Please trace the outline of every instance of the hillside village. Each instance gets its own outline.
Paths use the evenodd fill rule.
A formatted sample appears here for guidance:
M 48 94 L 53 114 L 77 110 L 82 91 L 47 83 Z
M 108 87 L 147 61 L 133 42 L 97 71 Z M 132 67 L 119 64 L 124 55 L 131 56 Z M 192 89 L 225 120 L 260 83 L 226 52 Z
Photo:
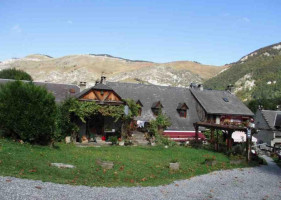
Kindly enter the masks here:
M 100 99 L 104 96 L 97 97 L 95 90 L 98 82 L 106 88 L 102 90 L 97 88 L 99 92 L 112 91 L 118 98 L 122 105 L 126 104 L 125 99 L 132 99 L 141 107 L 140 116 L 135 116 L 135 124 L 141 123 L 145 134 L 151 120 L 155 120 L 157 116 L 153 110 L 159 109 L 170 118 L 171 124 L 165 128 L 163 134 L 175 141 L 186 142 L 199 136 L 194 133 L 201 134 L 200 139 L 206 139 L 197 128 L 196 123 L 203 122 L 225 125 L 235 124 L 239 126 L 247 121 L 252 122 L 254 118 L 254 112 L 261 109 L 273 109 L 262 102 L 261 97 L 254 96 L 249 104 L 249 99 L 245 99 L 240 95 L 245 91 L 259 91 L 261 86 L 255 81 L 253 73 L 248 73 L 235 82 L 231 79 L 221 78 L 242 65 L 252 66 L 252 62 L 256 63 L 255 59 L 273 59 L 274 62 L 278 62 L 280 46 L 279 42 L 253 52 L 234 63 L 223 67 L 208 66 L 195 62 L 176 62 L 160 64 L 144 61 L 130 60 L 103 54 L 94 54 L 62 57 L 57 59 L 50 56 L 36 54 L 20 59 L 14 59 L 2 62 L 0 66 L 2 70 L 8 69 L 17 66 L 18 69 L 25 69 L 35 77 L 35 84 L 46 87 L 55 97 L 57 104 L 72 96 L 79 100 L 101 102 L 106 105 L 108 99 Z M 107 141 L 112 134 L 111 129 L 117 132 L 119 138 L 122 131 L 122 123 L 112 124 L 109 119 L 99 117 L 85 122 L 80 121 L 77 125 L 81 128 L 77 138 L 70 138 L 78 142 L 101 140 L 104 135 Z M 217 130 L 224 130 L 224 139 L 230 149 L 232 133 L 236 130 L 220 129 Z M 265 82 L 262 87 L 271 87 L 279 83 L 279 78 L 269 79 Z M 152 141 L 145 141 L 144 137 L 134 132 L 135 138 L 130 138 L 139 143 L 148 143 Z M 214 129 L 207 126 L 202 125 L 201 130 L 211 130 L 211 141 L 214 140 Z M 275 143 L 257 137 L 259 143 L 267 141 L 267 145 L 275 146 Z M 220 84 L 220 80 L 230 80 L 223 90 Z M 197 91 L 203 91 L 201 101 L 197 98 Z M 96 77 L 98 73 L 103 75 L 104 81 Z M 276 99 L 278 95 L 278 88 L 273 96 L 269 97 Z M 112 71 L 102 71 L 102 69 L 110 70 L 107 66 L 113 65 Z M 214 111 L 209 113 L 207 106 L 211 105 Z M 236 93 L 241 101 L 232 99 Z M 242 106 L 241 113 L 237 113 L 238 105 Z M 89 95 L 87 97 L 79 96 L 79 92 Z M 111 74 L 106 82 L 105 74 Z M 243 101 L 248 105 L 252 112 L 242 103 Z M 243 106 L 248 110 L 245 114 L 242 110 Z M 222 90 L 221 94 L 216 90 L 211 90 L 218 88 Z M 100 121 L 101 125 L 95 125 L 96 120 Z M 82 71 L 92 69 L 92 73 Z M 39 71 L 38 67 L 48 71 Z M 105 126 L 109 132 L 105 135 Z M 0 82 L 5 83 L 10 80 L 3 80 Z M 141 138 L 141 141 L 136 141 L 136 138 Z M 83 74 L 92 78 L 83 77 Z M 92 137 L 98 134 L 99 138 Z M 254 108 L 251 103 L 255 101 Z M 240 74 L 236 73 L 232 78 Z M 218 111 L 223 107 L 224 111 Z M 56 77 L 56 73 L 61 74 Z M 219 113 L 219 117 L 214 114 Z M 142 128 L 137 125 L 139 130 Z M 240 73 L 244 73 L 243 69 Z
M 276 1 L 132 1 L 25 1 L 16 0 L 0 2 L 0 113 L 0 200 L 58 200 L 71 199 L 88 200 L 92 199 L 133 200 L 241 200 L 276 200 L 281 198 L 281 80 L 280 3 Z

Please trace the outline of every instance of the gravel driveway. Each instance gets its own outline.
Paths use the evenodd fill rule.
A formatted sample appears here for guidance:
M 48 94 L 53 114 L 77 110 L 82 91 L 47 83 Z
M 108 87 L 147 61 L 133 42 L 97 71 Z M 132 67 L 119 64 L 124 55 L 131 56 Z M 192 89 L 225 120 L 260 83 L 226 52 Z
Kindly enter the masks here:
M 128 188 L 124 187 L 118 188 L 93 187 L 81 186 L 74 186 L 42 182 L 38 181 L 20 179 L 8 177 L 0 177 L 0 200 L 17 199 L 71 199 L 75 200 L 92 199 L 135 199 L 194 199 L 221 199 L 225 200 L 230 199 L 253 199 L 257 200 L 268 199 L 281 199 L 281 169 L 273 162 L 271 158 L 264 156 L 268 163 L 268 166 L 263 166 L 251 168 L 220 171 L 192 178 L 188 180 L 177 181 L 169 185 L 154 187 L 134 187 Z

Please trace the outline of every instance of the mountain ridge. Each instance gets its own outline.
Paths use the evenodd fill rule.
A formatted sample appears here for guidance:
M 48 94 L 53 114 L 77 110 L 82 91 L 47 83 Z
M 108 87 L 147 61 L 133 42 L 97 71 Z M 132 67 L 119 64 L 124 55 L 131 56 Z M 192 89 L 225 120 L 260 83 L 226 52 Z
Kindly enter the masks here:
M 35 81 L 78 84 L 81 81 L 89 82 L 87 83 L 92 86 L 102 74 L 108 77 L 109 80 L 131 82 L 143 82 L 148 84 L 169 85 L 183 87 L 187 87 L 192 82 L 196 82 L 198 83 L 215 75 L 224 69 L 225 67 L 206 65 L 191 61 L 178 61 L 163 63 L 157 63 L 149 61 L 137 60 L 132 60 L 114 56 L 107 54 L 88 54 L 68 55 L 56 58 L 42 54 L 32 54 L 22 58 L 11 59 L 0 63 L 0 69 L 11 68 L 15 68 L 23 70 L 31 74 Z M 181 76 L 185 73 L 186 77 Z

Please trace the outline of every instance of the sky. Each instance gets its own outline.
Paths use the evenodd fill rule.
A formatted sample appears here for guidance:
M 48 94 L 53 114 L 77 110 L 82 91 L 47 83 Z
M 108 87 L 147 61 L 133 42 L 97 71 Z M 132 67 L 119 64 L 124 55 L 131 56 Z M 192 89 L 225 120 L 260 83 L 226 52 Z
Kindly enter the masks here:
M 108 54 L 119 57 L 136 60 L 144 60 L 158 62 L 166 62 L 180 60 L 196 61 L 204 64 L 217 65 L 222 65 L 236 61 L 245 55 L 255 50 L 281 41 L 281 0 L 195 0 L 191 1 L 187 0 L 75 0 L 35 0 L 31 1 L 23 0 L 0 0 L 0 62 L 14 57 L 24 57 L 28 55 L 38 53 L 58 57 L 75 54 Z

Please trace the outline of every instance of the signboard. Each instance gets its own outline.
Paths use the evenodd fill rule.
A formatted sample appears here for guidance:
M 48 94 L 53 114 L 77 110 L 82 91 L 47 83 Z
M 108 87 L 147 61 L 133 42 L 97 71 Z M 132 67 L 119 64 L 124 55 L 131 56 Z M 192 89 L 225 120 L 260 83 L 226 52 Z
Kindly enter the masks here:
M 124 110 L 124 114 L 127 116 L 129 113 L 129 107 L 126 105 L 125 104 Z
M 247 128 L 247 137 L 250 138 L 251 138 L 251 129 L 249 128 Z

